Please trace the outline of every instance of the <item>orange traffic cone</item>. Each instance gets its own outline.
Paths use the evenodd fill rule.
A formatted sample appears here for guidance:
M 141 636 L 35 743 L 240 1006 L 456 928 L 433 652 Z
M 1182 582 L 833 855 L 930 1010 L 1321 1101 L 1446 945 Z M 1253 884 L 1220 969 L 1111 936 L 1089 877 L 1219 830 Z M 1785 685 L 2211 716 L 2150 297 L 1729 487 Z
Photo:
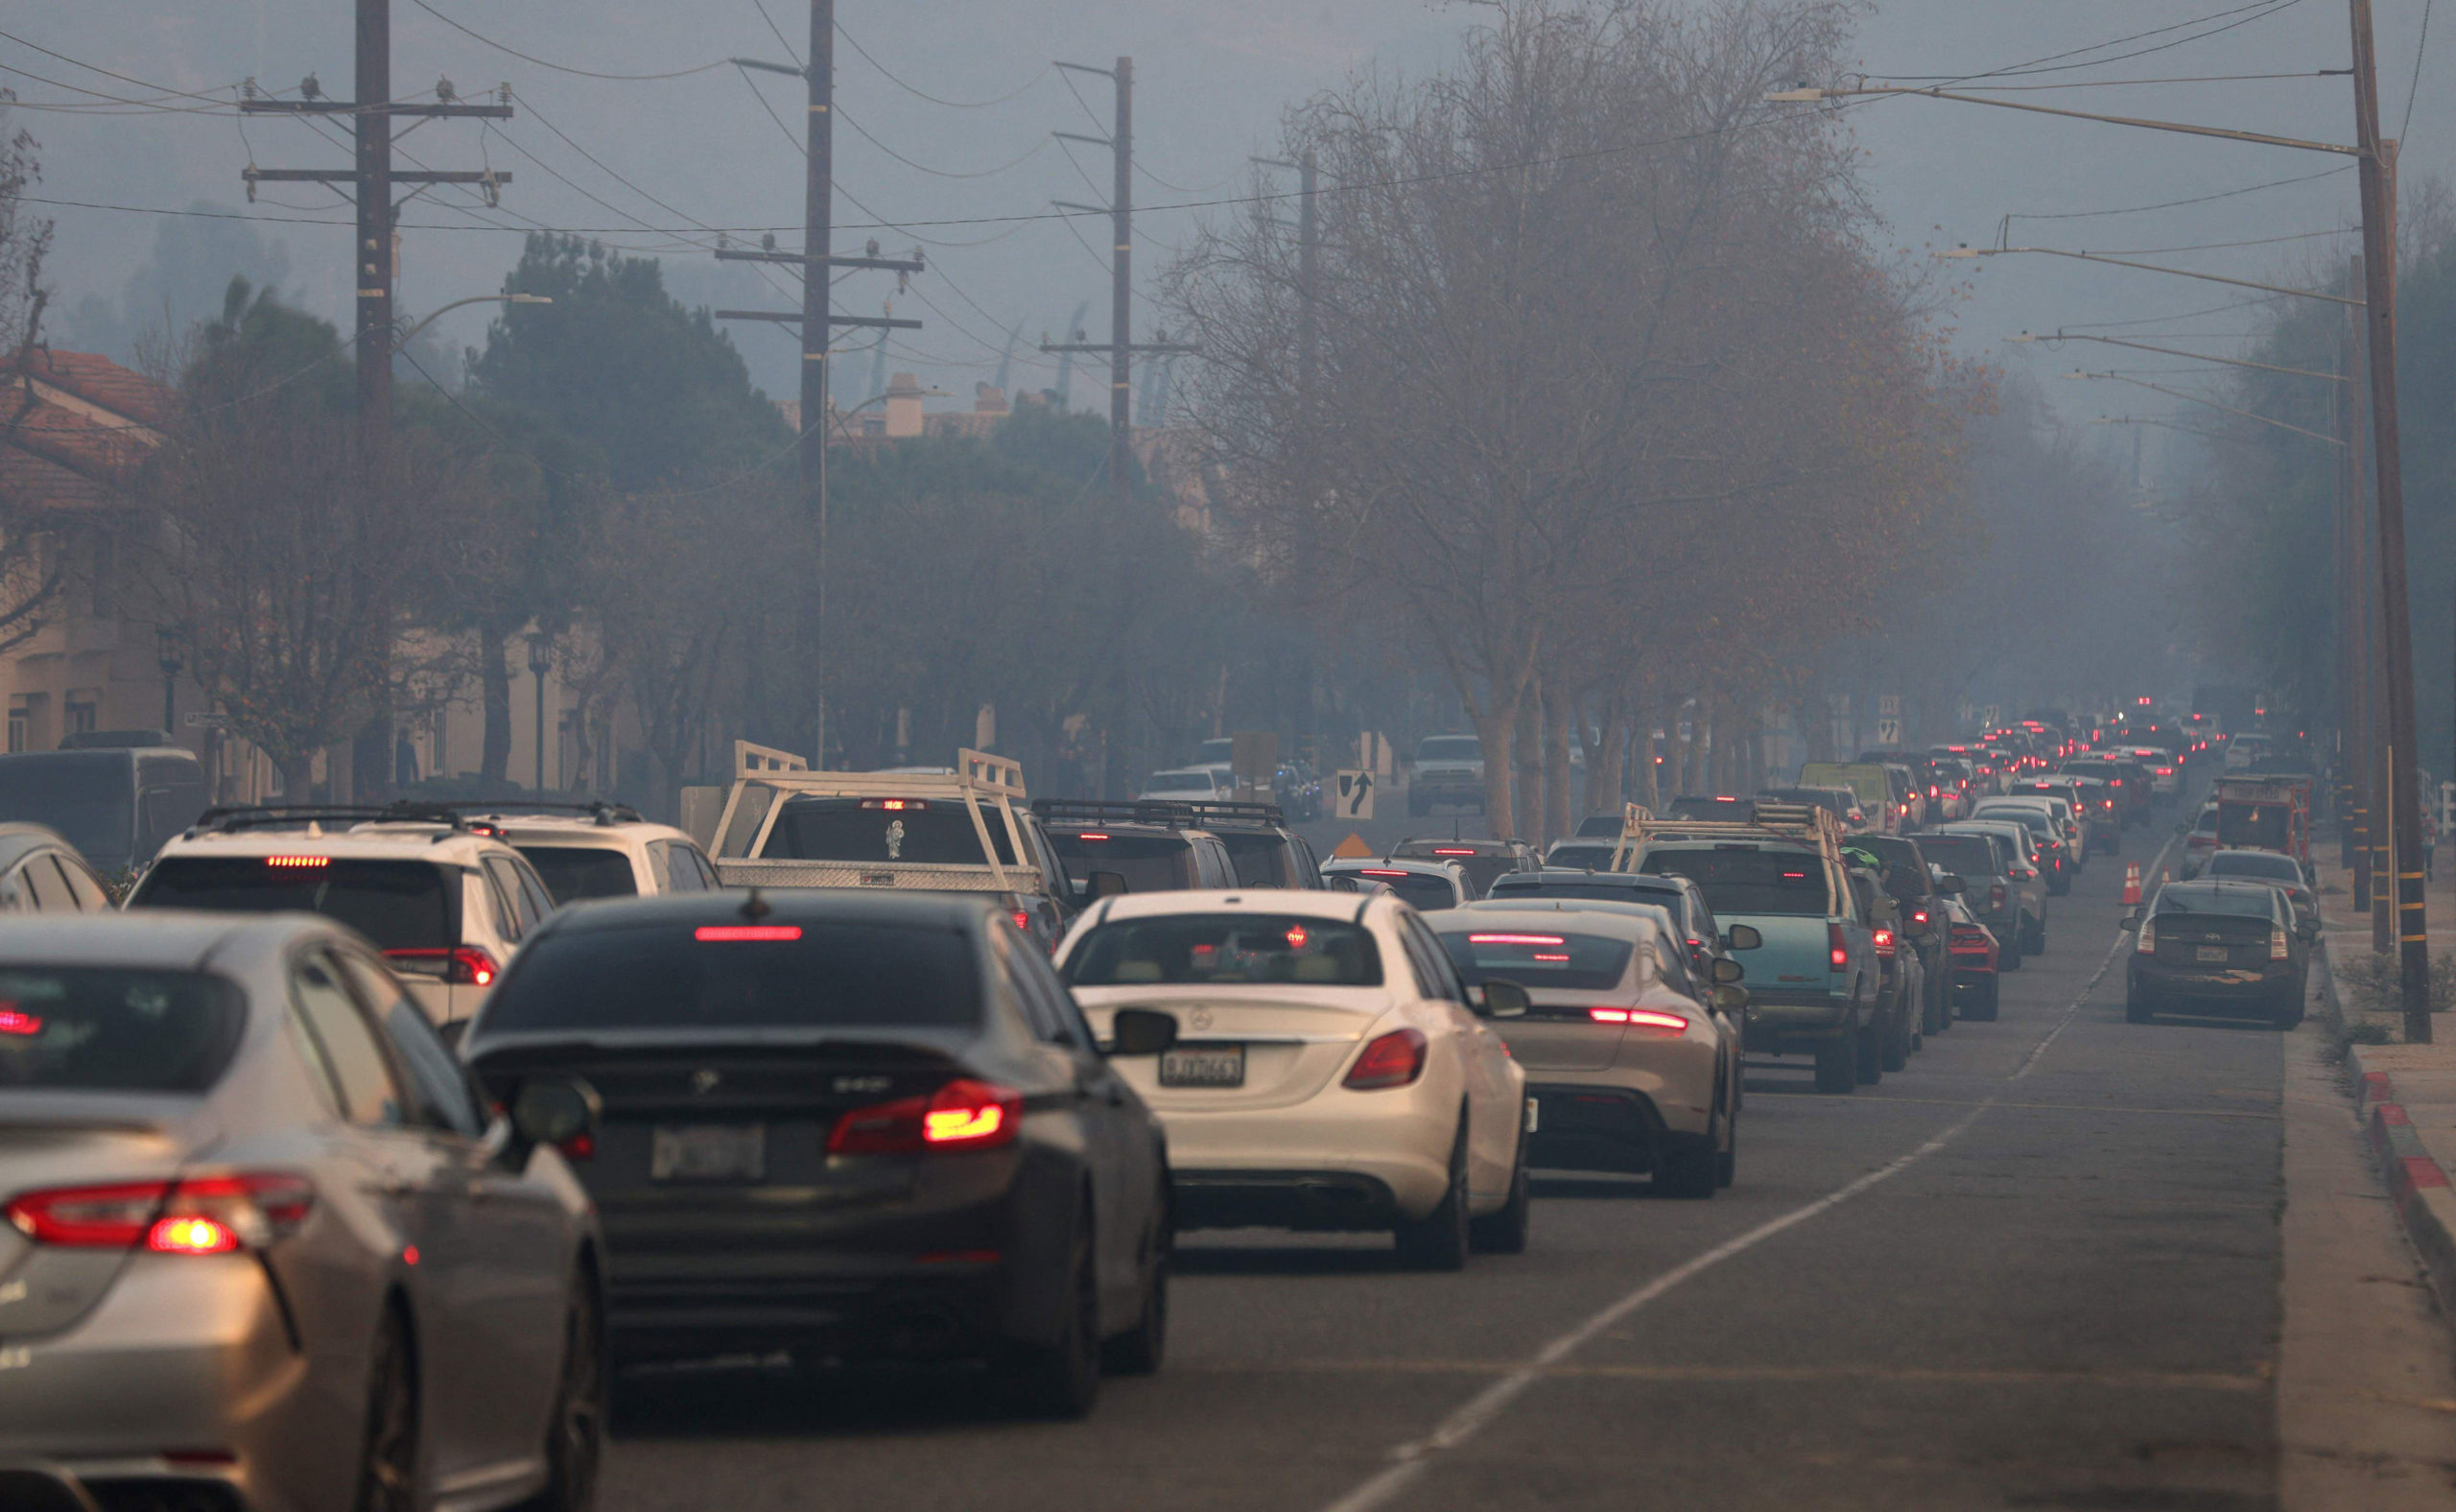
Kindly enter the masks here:
M 2167 885 L 2170 880 L 2170 870 L 2161 868 L 2160 883 L 2161 886 Z
M 2139 905 L 2142 901 L 2140 862 L 2135 862 L 2127 864 L 2123 892 L 2121 902 L 2127 907 Z

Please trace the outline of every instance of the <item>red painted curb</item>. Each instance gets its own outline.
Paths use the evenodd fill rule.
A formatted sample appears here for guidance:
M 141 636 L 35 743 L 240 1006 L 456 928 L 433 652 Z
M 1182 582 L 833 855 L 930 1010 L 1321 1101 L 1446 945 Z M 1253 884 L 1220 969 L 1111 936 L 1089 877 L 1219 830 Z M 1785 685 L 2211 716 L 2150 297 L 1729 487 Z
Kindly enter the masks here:
M 2410 1117 L 2400 1105 L 2393 1102 L 2381 1102 L 2374 1107 L 2375 1114 L 2382 1122 L 2394 1126 L 2410 1125 Z

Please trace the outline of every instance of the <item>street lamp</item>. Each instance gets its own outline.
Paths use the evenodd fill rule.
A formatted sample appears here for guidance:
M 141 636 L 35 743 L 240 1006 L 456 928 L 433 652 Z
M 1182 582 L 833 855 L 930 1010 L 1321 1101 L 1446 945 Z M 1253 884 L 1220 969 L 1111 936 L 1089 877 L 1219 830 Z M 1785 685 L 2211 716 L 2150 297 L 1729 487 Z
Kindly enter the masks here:
M 550 305 L 554 302 L 551 296 L 528 294 L 512 294 L 472 296 L 454 301 L 438 308 L 395 337 L 393 350 L 402 350 L 416 335 L 442 316 L 454 310 L 475 304 L 490 302 L 526 305 Z
M 536 737 L 534 790 L 541 794 L 546 791 L 545 777 L 547 734 L 545 679 L 553 661 L 553 638 L 541 629 L 532 629 L 528 636 L 528 660 L 534 683 L 534 715 Z

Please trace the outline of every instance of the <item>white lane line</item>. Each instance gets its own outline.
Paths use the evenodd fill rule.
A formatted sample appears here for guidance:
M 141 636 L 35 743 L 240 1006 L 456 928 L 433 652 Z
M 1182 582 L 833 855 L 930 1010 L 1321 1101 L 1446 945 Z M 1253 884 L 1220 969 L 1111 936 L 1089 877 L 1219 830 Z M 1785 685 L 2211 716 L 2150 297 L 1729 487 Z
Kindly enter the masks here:
M 1429 1434 L 1394 1448 L 1384 1468 L 1324 1508 L 1324 1512 L 1375 1512 L 1413 1483 L 1439 1454 L 1473 1439 L 1557 1365 L 1599 1335 L 1695 1277 L 1878 1186 L 1950 1145 L 1988 1111 L 2003 1100 L 2001 1095 L 1985 1100 L 1915 1149 L 1807 1203 L 1698 1255 L 1649 1281 L 1545 1345 L 1533 1358 L 1517 1365 L 1439 1422 Z M 2007 1084 L 2024 1079 L 2099 985 L 2130 938 L 2119 930 L 2114 945 L 2050 1031 L 2024 1055 Z M 2161 865 L 2174 843 L 2171 839 L 2157 860 Z

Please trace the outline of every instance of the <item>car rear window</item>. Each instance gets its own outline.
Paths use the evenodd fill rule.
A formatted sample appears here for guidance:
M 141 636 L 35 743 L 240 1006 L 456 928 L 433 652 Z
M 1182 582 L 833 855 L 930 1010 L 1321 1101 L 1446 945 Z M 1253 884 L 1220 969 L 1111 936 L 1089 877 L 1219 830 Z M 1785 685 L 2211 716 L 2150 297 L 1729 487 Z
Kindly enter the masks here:
M 1287 843 L 1275 834 L 1226 830 L 1216 834 L 1232 859 L 1238 885 L 1244 886 L 1273 888 L 1297 886 L 1297 883 Z
M 2206 868 L 2207 874 L 2212 876 L 2245 876 L 2301 885 L 2305 881 L 2299 865 L 2289 855 L 2249 855 L 2221 853 L 2210 858 Z
M 1174 835 L 1127 835 L 1094 832 L 1075 834 L 1052 831 L 1048 838 L 1072 882 L 1085 883 L 1094 872 L 1111 872 L 1122 877 L 1128 892 L 1181 890 L 1193 886 L 1197 879 L 1191 842 Z
M 1555 845 L 1546 857 L 1546 866 L 1608 870 L 1618 847 L 1618 841 Z M 1500 890 L 1500 883 L 1497 882 L 1494 890 Z
M 12 1089 L 186 1094 L 205 1091 L 218 1079 L 236 1050 L 245 1018 L 245 1000 L 233 982 L 199 972 L 23 966 L 0 968 L 0 1093 Z
M 1322 918 L 1239 912 L 1232 914 L 1174 914 L 1106 922 L 1088 933 L 1059 970 L 1074 986 L 1209 983 L 1226 985 L 1279 983 L 1328 986 L 1379 986 L 1384 981 L 1378 948 L 1369 931 L 1351 923 Z
M 1682 908 L 1683 895 L 1676 885 L 1617 885 L 1607 882 L 1546 878 L 1531 876 L 1523 881 L 1507 877 L 1497 883 L 1490 895 L 1495 898 L 1560 898 L 1658 905 L 1678 913 Z
M 1665 849 L 1649 852 L 1639 869 L 1651 873 L 1688 876 L 1698 883 L 1713 914 L 1767 914 L 1826 915 L 1830 910 L 1823 862 L 1817 857 L 1800 852 L 1751 848 Z
M 530 1032 L 573 1029 L 772 1029 L 973 1026 L 980 1020 L 980 988 L 974 952 L 966 936 L 943 927 L 876 923 L 738 924 L 728 920 L 707 924 L 660 924 L 549 933 L 528 944 L 506 974 L 484 1011 L 487 1032 Z
M 1460 900 L 1458 890 L 1444 877 L 1391 868 L 1359 868 L 1345 874 L 1360 879 L 1361 884 L 1384 886 L 1412 907 L 1422 911 L 1433 911 L 1456 907 Z
M 762 858 L 933 865 L 982 865 L 987 862 L 967 804 L 957 800 L 826 798 L 788 799 L 760 853 Z M 993 811 L 982 815 L 1001 864 L 1015 864 L 1003 817 Z
M 2155 915 L 2161 917 L 2179 914 L 2213 914 L 2273 918 L 2277 910 L 2276 894 L 2263 889 L 2239 887 L 2233 888 L 2201 890 L 2164 889 L 2159 896 Z
M 522 844 L 516 847 L 528 859 L 558 906 L 584 900 L 637 896 L 636 881 L 628 855 L 607 848 L 551 846 Z
M 1467 983 L 1475 986 L 1496 977 L 1534 989 L 1602 991 L 1618 985 L 1626 968 L 1634 944 L 1607 936 L 1511 930 L 1443 932 L 1438 938 Z
M 426 861 L 295 856 L 184 856 L 164 857 L 146 874 L 129 907 L 177 908 L 234 912 L 309 911 L 328 916 L 356 930 L 383 950 L 441 950 L 459 944 L 459 888 L 450 868 Z

